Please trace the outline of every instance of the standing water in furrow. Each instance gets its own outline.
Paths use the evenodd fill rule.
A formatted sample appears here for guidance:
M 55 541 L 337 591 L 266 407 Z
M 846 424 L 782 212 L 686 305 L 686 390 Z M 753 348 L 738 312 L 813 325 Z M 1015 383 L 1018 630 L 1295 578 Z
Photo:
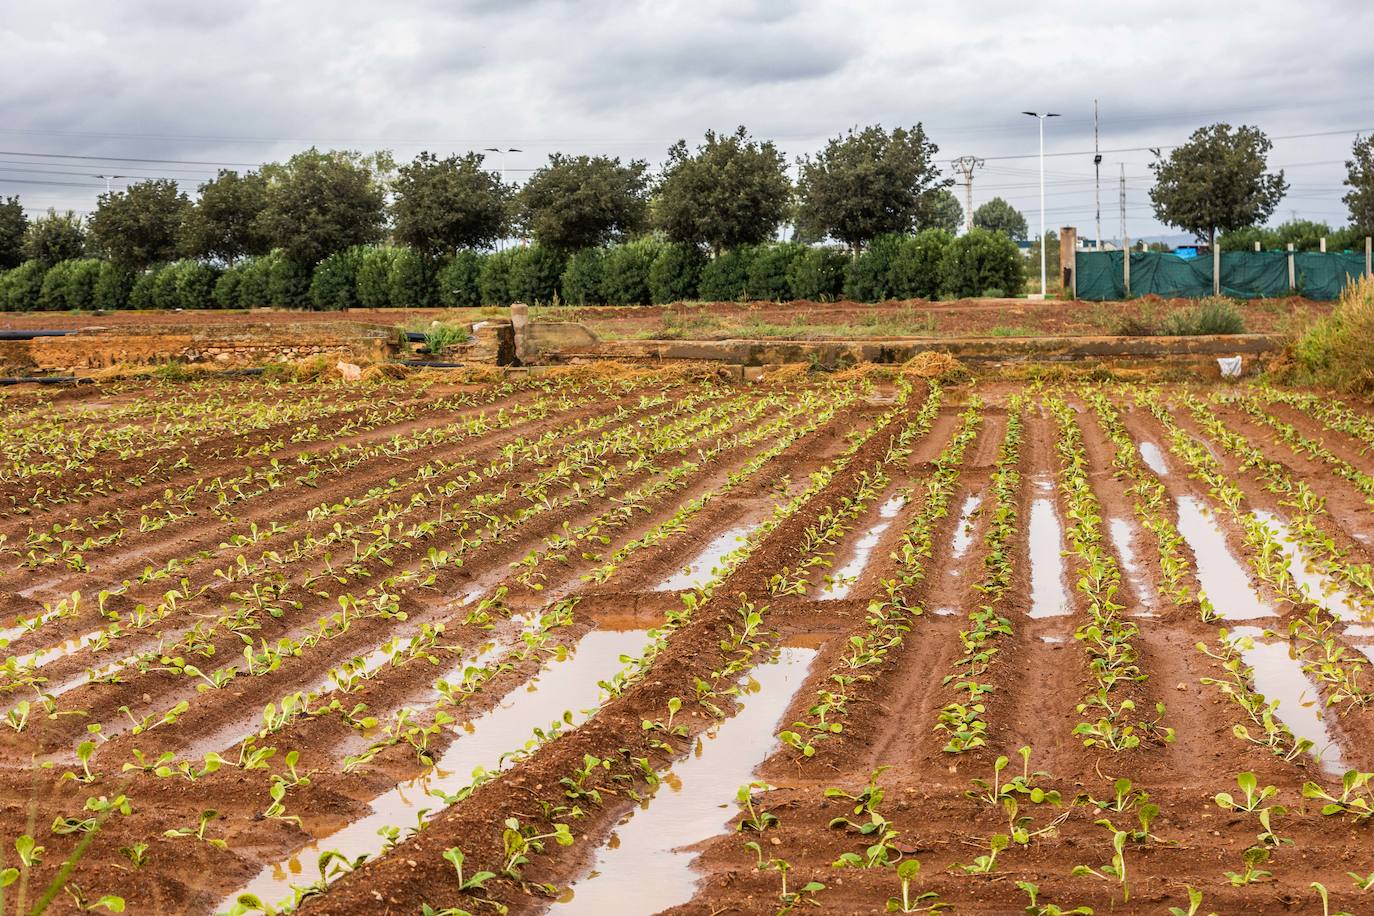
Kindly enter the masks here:
M 1231 552 L 1211 510 L 1192 496 L 1182 496 L 1177 499 L 1178 530 L 1193 551 L 1196 558 L 1197 575 L 1201 588 L 1224 620 L 1243 620 L 1273 616 L 1274 610 L 1262 601 L 1250 582 L 1246 570 Z
M 573 884 L 566 897 L 550 911 L 557 916 L 633 916 L 656 912 L 692 900 L 698 878 L 691 864 L 695 854 L 682 849 L 720 833 L 732 815 L 726 809 L 740 786 L 750 783 L 756 769 L 778 745 L 775 728 L 805 678 L 815 650 L 783 647 L 776 661 L 757 666 L 742 691 L 741 710 L 699 739 L 696 748 L 665 777 L 654 794 L 618 828 L 613 841 L 600 849 L 590 874 Z
M 1069 598 L 1065 583 L 1065 566 L 1063 557 L 1062 528 L 1052 500 L 1048 497 L 1038 497 L 1032 502 L 1029 535 L 1031 570 L 1032 604 L 1030 615 L 1033 619 L 1063 616 L 1069 614 Z M 1052 486 L 1046 477 L 1036 481 L 1037 490 L 1050 491 Z
M 371 801 L 372 813 L 308 844 L 285 861 L 266 866 L 251 883 L 223 900 L 216 911 L 228 911 L 241 894 L 251 894 L 273 907 L 292 900 L 292 885 L 307 883 L 314 877 L 308 872 L 323 851 L 337 850 L 351 861 L 362 855 L 374 858 L 387 844 L 379 829 L 390 826 L 407 827 L 442 810 L 439 794 L 451 795 L 472 784 L 477 768 L 498 769 L 504 753 L 524 747 L 535 729 L 561 719 L 565 711 L 572 710 L 574 724 L 582 722 L 601 699 L 601 683 L 618 668 L 620 656 L 642 651 L 649 637 L 644 630 L 623 631 L 593 631 L 582 638 L 566 660 L 549 662 L 529 684 L 512 692 L 498 706 L 472 720 L 426 774 L 399 785 Z
M 905 496 L 898 495 L 889 499 L 880 507 L 879 516 L 881 520 L 870 527 L 856 543 L 853 557 L 830 578 L 818 594 L 818 600 L 838 600 L 848 597 L 852 587 L 867 566 L 873 551 L 905 503 Z

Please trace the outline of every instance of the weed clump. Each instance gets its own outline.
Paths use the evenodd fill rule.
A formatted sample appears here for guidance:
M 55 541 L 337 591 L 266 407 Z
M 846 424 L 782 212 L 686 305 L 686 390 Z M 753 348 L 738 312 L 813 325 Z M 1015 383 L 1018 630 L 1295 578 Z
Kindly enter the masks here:
M 1244 319 L 1234 301 L 1225 297 L 1207 297 L 1190 307 L 1174 311 L 1160 317 L 1148 303 L 1135 313 L 1122 313 L 1110 316 L 1107 322 L 1107 331 L 1114 336 L 1185 336 L 1226 335 L 1246 333 Z
M 1374 395 L 1374 279 L 1363 278 L 1347 286 L 1332 314 L 1315 322 L 1289 346 L 1288 365 L 1283 373 L 1292 381 L 1323 385 L 1369 397 Z

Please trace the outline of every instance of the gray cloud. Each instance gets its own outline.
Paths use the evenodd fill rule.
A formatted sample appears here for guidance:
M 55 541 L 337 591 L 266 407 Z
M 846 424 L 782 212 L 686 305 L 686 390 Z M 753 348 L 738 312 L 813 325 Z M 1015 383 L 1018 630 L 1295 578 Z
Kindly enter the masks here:
M 935 6 L 892 0 L 847 3 L 836 0 L 577 0 L 418 0 L 386 6 L 331 0 L 217 2 L 56 0 L 43 4 L 9 4 L 0 28 L 0 151 L 248 163 L 279 159 L 307 145 L 392 148 L 401 159 L 419 152 L 515 145 L 524 151 L 505 157 L 509 175 L 517 179 L 555 150 L 612 154 L 660 162 L 669 143 L 745 123 L 756 136 L 774 138 L 789 156 L 811 151 L 852 125 L 924 123 L 946 159 L 966 153 L 988 158 L 975 181 L 975 199 L 1005 196 L 1037 221 L 1036 125 L 1019 111 L 1048 108 L 1064 114 L 1046 133 L 1049 158 L 1047 224 L 1092 220 L 1092 98 L 1101 99 L 1103 148 L 1110 150 L 1103 167 L 1104 231 L 1116 232 L 1118 178 L 1125 165 L 1131 234 L 1156 232 L 1147 201 L 1149 154 L 1133 148 L 1173 144 L 1212 119 L 1257 124 L 1274 136 L 1374 127 L 1367 87 L 1374 68 L 1366 37 L 1374 26 L 1374 5 L 1311 3 L 1300 12 L 1275 0 L 1230 0 L 1188 8 L 1140 3 L 1110 10 L 1080 1 L 1038 5 L 1002 0 Z M 0 194 L 20 193 L 29 206 L 92 207 L 96 174 L 169 175 L 193 185 L 213 167 L 0 155 Z M 1293 189 L 1279 214 L 1343 222 L 1342 165 L 1354 134 L 1276 141 L 1272 163 L 1285 167 Z

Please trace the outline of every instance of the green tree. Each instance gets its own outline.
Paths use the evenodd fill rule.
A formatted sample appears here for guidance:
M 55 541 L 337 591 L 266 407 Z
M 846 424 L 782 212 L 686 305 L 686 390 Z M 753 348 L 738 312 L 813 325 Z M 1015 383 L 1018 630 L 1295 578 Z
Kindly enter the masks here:
M 941 263 L 942 290 L 945 294 L 961 298 L 979 297 L 992 293 L 999 293 L 1004 296 L 1014 295 L 1020 291 L 1023 280 L 1023 258 L 1017 246 L 1005 233 L 976 228 L 955 239 L 946 247 Z
M 831 139 L 824 150 L 813 157 L 800 157 L 801 172 L 797 218 L 800 236 L 819 239 L 829 236 L 857 250 L 880 234 L 912 231 L 926 197 L 950 183 L 941 179 L 933 160 L 939 149 L 928 139 L 920 122 L 910 129 L 898 128 L 889 133 L 880 126 L 872 126 Z
M 0 203 L 0 270 L 7 270 L 19 266 L 24 260 L 23 243 L 28 224 L 28 220 L 19 198 L 12 195 Z
M 396 240 L 410 246 L 419 256 L 419 286 L 427 292 L 427 302 L 437 295 L 437 273 L 444 261 L 462 248 L 488 248 L 508 232 L 510 192 L 497 173 L 482 168 L 483 156 L 473 153 L 440 159 L 430 152 L 421 152 L 412 163 L 400 168 L 392 189 L 396 196 L 392 205 L 393 233 Z
M 333 254 L 322 261 L 313 271 L 310 288 L 310 299 L 315 308 L 321 310 L 342 310 L 357 307 L 357 276 L 366 248 L 354 247 Z
M 541 244 L 518 248 L 510 263 L 509 287 L 512 300 L 532 304 L 549 304 L 558 293 L 567 258 L 563 252 Z
M 601 291 L 606 250 L 600 247 L 583 249 L 574 253 L 568 260 L 560 280 L 560 289 L 563 300 L 572 305 L 593 305 L 605 303 Z
M 417 308 L 429 308 L 435 306 L 437 298 L 436 271 L 428 267 L 425 258 L 412 248 L 396 248 L 394 256 L 389 264 L 387 277 L 389 302 L 392 307 Z
M 363 251 L 356 275 L 357 297 L 361 307 L 371 309 L 387 308 L 392 305 L 390 280 L 391 266 L 401 250 L 390 246 L 367 247 Z
M 91 234 L 101 250 L 114 262 L 132 270 L 140 270 L 152 265 L 170 261 L 177 256 L 183 224 L 192 204 L 172 179 L 150 179 L 130 185 L 123 191 L 113 191 L 100 195 L 95 213 L 91 217 Z
M 832 248 L 808 247 L 802 254 L 791 262 L 787 275 L 790 297 L 795 300 L 831 301 L 837 298 L 842 292 L 846 268 L 852 259 L 843 252 Z
M 37 309 L 47 268 L 43 262 L 35 260 L 27 260 L 17 267 L 0 275 L 0 292 L 3 292 L 3 299 L 0 303 L 4 311 L 25 311 Z
M 673 241 L 705 246 L 718 255 L 731 248 L 761 243 L 772 237 L 787 211 L 792 190 L 783 156 L 770 141 L 752 141 L 743 125 L 732 134 L 719 136 L 710 130 L 693 155 L 682 140 L 671 147 L 653 207 L 654 222 Z
M 679 243 L 665 243 L 650 266 L 649 281 L 652 303 L 663 304 L 697 299 L 700 278 L 706 259 L 700 248 L 695 245 Z
M 508 249 L 484 256 L 480 265 L 478 277 L 478 287 L 482 305 L 507 306 L 513 301 L 510 282 L 512 262 L 517 255 L 517 249 Z
M 265 255 L 270 249 L 270 242 L 257 220 L 266 206 L 267 180 L 261 173 L 251 172 L 241 175 L 233 170 L 220 170 L 216 178 L 199 185 L 199 199 L 186 211 L 181 230 L 181 251 L 186 257 L 221 260 L 231 265 L 245 256 Z
M 107 260 L 101 260 L 99 274 L 94 287 L 92 304 L 94 308 L 105 310 L 125 309 L 135 277 L 132 272 Z
M 1186 143 L 1174 148 L 1167 158 L 1160 156 L 1150 164 L 1157 180 L 1151 194 L 1155 216 L 1163 223 L 1185 230 L 1215 246 L 1217 233 L 1262 224 L 1272 214 L 1288 189 L 1282 171 L 1269 173 L 1266 159 L 1273 144 L 1261 130 L 1243 125 L 1233 130 L 1229 124 L 1219 123 L 1197 129 Z
M 86 250 L 86 231 L 80 218 L 71 210 L 62 215 L 50 208 L 45 215 L 29 223 L 24 236 L 22 250 L 26 259 L 38 261 L 46 267 L 51 267 L 62 261 L 80 258 Z
M 652 237 L 645 237 L 610 248 L 603 262 L 602 293 L 607 303 L 614 305 L 645 305 L 652 301 L 649 279 L 653 262 L 660 252 L 663 243 Z
M 753 260 L 757 256 L 758 246 L 745 245 L 734 248 L 708 260 L 702 269 L 698 294 L 704 301 L 744 301 L 747 297 L 748 279 Z
M 456 253 L 439 272 L 437 276 L 439 304 L 446 308 L 475 308 L 481 304 L 478 280 L 482 255 L 470 250 L 463 250 Z
M 264 167 L 263 173 L 267 180 L 266 203 L 255 224 L 285 256 L 307 270 L 336 251 L 380 241 L 385 221 L 383 186 L 377 176 L 377 163 L 351 152 L 339 151 L 322 152 L 313 147 L 292 157 L 288 162 Z
M 1028 227 L 1025 217 L 1008 202 L 1000 197 L 995 197 L 974 210 L 972 221 L 974 227 L 991 231 L 1000 231 L 1013 240 L 1022 241 L 1028 237 Z
M 916 223 L 918 230 L 937 229 L 953 235 L 959 231 L 964 221 L 964 209 L 957 196 L 947 188 L 942 187 L 923 195 L 918 205 Z
M 746 292 L 749 299 L 757 300 L 786 301 L 790 295 L 788 276 L 791 266 L 806 250 L 806 246 L 796 242 L 782 242 L 761 246 L 750 264 L 746 280 Z
M 521 222 L 539 245 L 562 251 L 571 251 L 623 240 L 643 231 L 648 221 L 648 192 L 647 163 L 637 160 L 622 165 L 620 159 L 601 156 L 566 156 L 554 152 L 547 164 L 533 173 L 517 196 Z
M 1349 210 L 1351 224 L 1366 234 L 1374 234 L 1374 135 L 1357 138 L 1352 147 L 1352 158 L 1346 161 L 1347 175 L 1344 184 L 1351 189 L 1342 197 Z

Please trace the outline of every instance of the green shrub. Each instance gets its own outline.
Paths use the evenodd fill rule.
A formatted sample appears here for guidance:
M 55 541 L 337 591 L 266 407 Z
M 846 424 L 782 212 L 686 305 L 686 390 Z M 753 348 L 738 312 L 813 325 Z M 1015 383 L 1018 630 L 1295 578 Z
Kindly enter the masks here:
M 465 342 L 469 339 L 467 326 L 460 323 L 447 323 L 435 321 L 425 328 L 425 344 L 431 356 L 441 356 L 446 348 L 452 345 Z
M 749 266 L 746 281 L 746 294 L 749 299 L 758 300 L 785 301 L 790 297 L 790 288 L 787 277 L 791 266 L 806 250 L 805 246 L 795 242 L 782 242 L 759 246 Z
M 607 303 L 615 305 L 643 305 L 652 302 L 649 280 L 651 266 L 660 252 L 662 244 L 655 239 L 646 237 L 618 245 L 608 250 L 603 263 L 602 293 Z
M 793 300 L 832 301 L 842 294 L 846 268 L 852 259 L 843 252 L 828 248 L 808 247 L 789 264 L 787 275 L 789 295 Z
M 270 306 L 269 285 L 269 277 L 271 262 L 269 256 L 261 256 L 244 261 L 238 268 L 242 271 L 238 291 L 238 307 L 244 309 Z
M 381 309 L 391 306 L 390 267 L 396 256 L 397 249 L 390 247 L 370 247 L 363 250 L 356 277 L 357 289 L 357 300 L 362 308 Z
M 177 286 L 177 263 L 171 263 L 156 269 L 155 279 L 153 289 L 153 298 L 154 308 L 162 310 L 173 310 L 181 306 Z
M 311 278 L 310 271 L 304 266 L 288 257 L 282 249 L 276 249 L 265 258 L 268 263 L 267 290 L 269 303 L 272 307 L 286 309 L 308 309 L 310 305 L 309 293 Z
M 955 238 L 949 233 L 937 227 L 921 231 L 914 236 L 904 237 L 890 266 L 889 291 L 893 298 L 934 300 L 939 296 L 941 280 L 941 264 L 946 251 Z
M 883 234 L 874 238 L 867 248 L 847 266 L 844 285 L 845 298 L 861 302 L 876 302 L 893 298 L 893 266 L 900 258 L 905 237 L 898 234 Z
M 483 258 L 479 271 L 478 286 L 482 305 L 507 306 L 513 301 L 510 284 L 511 265 L 517 253 L 513 248 L 490 254 Z
M 366 248 L 352 247 L 328 256 L 316 266 L 312 274 L 310 289 L 310 298 L 314 308 L 322 310 L 341 310 L 358 307 L 357 276 Z
M 1336 308 L 1330 315 L 1317 321 L 1290 346 L 1290 356 L 1295 366 L 1287 372 L 1299 382 L 1319 384 L 1368 397 L 1374 396 L 1374 279 L 1364 278 L 1353 282 L 1344 289 Z
M 427 266 L 421 256 L 411 248 L 396 248 L 388 272 L 389 305 L 396 308 L 433 308 L 437 302 L 437 287 L 434 276 L 428 271 Z
M 145 270 L 137 275 L 131 288 L 128 300 L 128 307 L 137 310 L 150 310 L 156 308 L 155 292 L 158 270 Z
M 606 253 L 605 248 L 595 247 L 582 249 L 574 253 L 568 260 L 560 280 L 561 297 L 566 303 L 574 305 L 592 305 L 603 304 L 605 300 L 601 291 Z
M 698 294 L 704 301 L 742 301 L 747 298 L 748 282 L 751 265 L 757 251 L 757 246 L 739 246 L 708 260 L 702 268 Z
M 3 304 L 4 309 L 10 311 L 25 311 L 37 309 L 47 268 L 40 260 L 29 260 L 4 273 Z
M 213 297 L 215 307 L 219 309 L 235 309 L 239 307 L 239 293 L 243 275 L 242 267 L 236 266 L 225 271 L 219 278 L 215 286 Z
M 529 305 L 548 304 L 554 301 L 559 292 L 562 275 L 566 265 L 566 256 L 552 248 L 536 244 L 516 250 L 510 262 L 509 287 L 511 301 L 523 302 Z
M 989 290 L 1020 290 L 1023 283 L 1023 259 L 1017 246 L 1008 236 L 1001 232 L 979 229 L 974 229 L 966 234 L 953 240 L 946 249 L 940 263 L 941 291 L 945 294 L 960 298 L 979 297 Z
M 1207 297 L 1189 308 L 1173 312 L 1164 319 L 1161 332 L 1168 336 L 1226 335 L 1245 333 L 1245 327 L 1243 317 L 1232 300 L 1222 297 Z
M 461 250 L 440 269 L 436 277 L 438 303 L 445 308 L 475 308 L 481 304 L 478 279 L 482 257 L 472 250 Z
M 184 261 L 179 264 L 176 276 L 176 289 L 179 307 L 186 309 L 204 309 L 211 308 L 213 304 L 213 292 L 220 272 L 215 267 L 196 261 Z
M 68 308 L 67 299 L 71 268 L 75 261 L 63 260 L 52 265 L 44 276 L 39 293 L 37 307 L 45 311 L 64 310 Z
M 92 293 L 92 306 L 97 309 L 106 310 L 126 309 L 135 276 L 127 269 L 116 265 L 109 261 L 100 261 L 98 274 Z
M 665 243 L 651 265 L 649 272 L 649 282 L 651 301 L 656 304 L 663 304 L 695 300 L 698 295 L 701 274 L 707 258 L 697 245 L 678 243 Z

